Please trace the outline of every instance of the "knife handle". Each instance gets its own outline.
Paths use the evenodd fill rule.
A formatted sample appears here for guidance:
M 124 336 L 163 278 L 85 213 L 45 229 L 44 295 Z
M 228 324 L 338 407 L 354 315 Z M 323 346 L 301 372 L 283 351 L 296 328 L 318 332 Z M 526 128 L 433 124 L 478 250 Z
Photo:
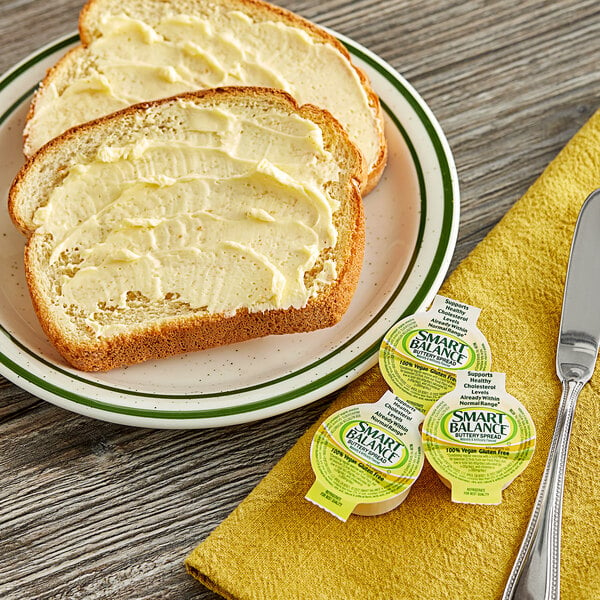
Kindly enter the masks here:
M 501 600 L 559 600 L 560 592 L 560 542 L 562 503 L 567 456 L 572 424 L 577 400 L 584 383 L 579 381 L 563 381 L 563 391 L 549 453 L 538 493 L 527 529 Z

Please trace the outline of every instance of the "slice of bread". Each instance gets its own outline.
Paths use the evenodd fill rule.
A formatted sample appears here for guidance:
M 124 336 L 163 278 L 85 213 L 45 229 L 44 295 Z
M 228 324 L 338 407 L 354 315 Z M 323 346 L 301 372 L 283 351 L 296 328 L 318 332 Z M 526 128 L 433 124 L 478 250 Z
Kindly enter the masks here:
M 364 247 L 364 220 L 359 187 L 366 174 L 363 158 L 338 122 L 326 111 L 310 105 L 298 106 L 291 96 L 278 90 L 246 87 L 213 89 L 136 105 L 71 129 L 46 145 L 28 161 L 16 177 L 9 194 L 9 211 L 16 226 L 29 237 L 25 252 L 25 272 L 35 311 L 48 337 L 68 362 L 82 370 L 102 370 L 267 335 L 309 331 L 335 325 L 346 311 L 359 279 Z
M 374 188 L 385 166 L 387 152 L 379 102 L 364 73 L 352 64 L 348 52 L 338 40 L 310 22 L 288 11 L 259 0 L 90 0 L 82 9 L 79 24 L 82 45 L 72 50 L 48 72 L 33 100 L 25 132 L 25 154 L 30 155 L 48 141 L 71 127 L 136 103 L 206 88 L 240 85 L 274 87 L 290 93 L 301 105 L 309 103 L 327 109 L 341 122 L 367 161 L 369 176 L 363 183 L 363 195 Z

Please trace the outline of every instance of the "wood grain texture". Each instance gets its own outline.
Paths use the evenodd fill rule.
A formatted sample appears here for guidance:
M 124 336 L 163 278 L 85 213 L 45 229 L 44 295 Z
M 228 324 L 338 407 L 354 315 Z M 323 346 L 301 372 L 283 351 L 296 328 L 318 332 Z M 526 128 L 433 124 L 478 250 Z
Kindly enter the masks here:
M 110 599 L 208 600 L 217 598 L 184 573 L 182 558 L 226 517 L 325 408 L 329 398 L 270 421 L 210 431 L 163 431 L 139 429 L 93 421 L 38 400 L 0 377 L 0 597 L 7 600 Z M 600 103 L 600 6 L 596 0 L 526 0 L 516 3 L 502 1 L 372 0 L 285 0 L 281 5 L 353 38 L 387 60 L 413 84 L 436 114 L 453 150 L 460 177 L 462 204 L 461 225 L 453 267 L 473 248 L 532 183 Z M 0 70 L 5 70 L 40 46 L 74 29 L 82 0 L 3 0 L 0 4 Z

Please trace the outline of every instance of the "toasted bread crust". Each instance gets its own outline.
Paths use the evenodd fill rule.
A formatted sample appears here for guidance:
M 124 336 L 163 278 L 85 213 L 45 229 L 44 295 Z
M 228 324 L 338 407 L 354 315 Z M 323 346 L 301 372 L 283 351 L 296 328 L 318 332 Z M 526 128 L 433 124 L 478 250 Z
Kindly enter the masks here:
M 324 114 L 328 123 L 354 152 L 356 164 L 354 175 L 360 194 L 364 193 L 365 181 L 368 177 L 367 168 L 363 156 L 349 138 L 346 131 L 333 115 L 324 109 L 308 104 L 300 106 L 296 100 L 288 93 L 278 89 L 257 87 L 251 88 L 223 87 L 188 92 L 171 97 L 132 105 L 121 110 L 80 125 L 71 128 L 47 143 L 32 156 L 28 158 L 15 177 L 8 194 L 8 211 L 14 225 L 22 234 L 28 237 L 34 232 L 35 226 L 30 218 L 23 214 L 21 204 L 17 199 L 20 193 L 22 181 L 35 161 L 41 161 L 56 148 L 78 137 L 83 132 L 102 127 L 114 118 L 121 118 L 152 107 L 157 107 L 170 102 L 175 99 L 188 99 L 217 97 L 222 94 L 246 96 L 246 95 L 257 96 L 267 93 L 291 105 L 296 110 L 319 123 L 323 123 Z
M 352 241 L 352 253 L 337 282 L 330 287 L 325 295 L 310 299 L 307 305 L 300 309 L 291 308 L 258 312 L 238 311 L 232 316 L 218 315 L 175 320 L 153 328 L 107 339 L 93 345 L 73 345 L 55 325 L 37 288 L 27 259 L 30 243 L 26 249 L 26 275 L 34 308 L 44 332 L 63 357 L 74 367 L 83 371 L 104 371 L 137 363 L 244 341 L 265 336 L 313 331 L 338 324 L 348 307 L 359 279 L 364 251 L 364 217 L 361 209 L 357 214 Z M 357 203 L 361 205 L 360 196 L 356 190 Z
M 310 21 L 288 10 L 261 0 L 214 0 L 217 2 L 231 7 L 235 7 L 251 15 L 258 20 L 276 19 L 286 24 L 300 28 L 308 33 L 316 40 L 333 46 L 345 57 L 355 70 L 367 95 L 369 104 L 374 114 L 379 140 L 379 151 L 377 159 L 370 169 L 367 177 L 363 179 L 361 192 L 364 196 L 375 188 L 387 163 L 387 145 L 385 139 L 383 117 L 379 100 L 364 72 L 352 62 L 350 54 L 342 43 L 336 38 Z M 92 30 L 96 11 L 101 13 L 103 0 L 88 0 L 80 12 L 78 23 L 79 34 L 82 44 L 72 49 L 53 66 L 47 72 L 32 100 L 26 120 L 28 124 L 36 110 L 36 104 L 49 86 L 62 76 L 63 72 L 76 61 L 83 50 L 88 47 L 98 35 Z M 27 157 L 32 154 L 28 140 L 27 125 L 24 132 L 24 151 Z M 204 0 L 180 0 L 191 6 L 201 6 Z M 153 3 L 168 5 L 173 0 L 149 0 Z M 139 3 L 148 3 L 148 0 L 130 0 L 130 4 Z
M 78 56 L 82 54 L 85 50 L 85 45 L 78 45 L 70 50 L 54 65 L 47 70 L 43 80 L 40 83 L 33 95 L 26 117 L 26 124 L 23 133 L 23 150 L 26 158 L 34 154 L 29 148 L 29 142 L 28 125 L 35 113 L 37 104 L 46 90 L 58 77 L 66 69 L 77 61 Z
M 25 273 L 33 305 L 44 332 L 65 359 L 77 368 L 86 371 L 102 371 L 139 362 L 246 340 L 269 335 L 311 331 L 336 324 L 348 307 L 359 280 L 365 244 L 364 216 L 359 187 L 365 175 L 364 159 L 349 139 L 341 125 L 326 111 L 310 105 L 299 106 L 293 98 L 283 91 L 266 88 L 217 88 L 139 104 L 74 128 L 51 141 L 27 162 L 16 177 L 9 193 L 9 211 L 15 225 L 29 238 L 25 250 Z M 347 233 L 340 236 L 336 248 L 337 280 L 299 309 L 290 308 L 253 312 L 243 309 L 230 316 L 222 314 L 169 318 L 160 324 L 137 329 L 131 332 L 88 342 L 67 337 L 52 317 L 48 299 L 41 289 L 37 261 L 36 246 L 40 240 L 31 216 L 23 214 L 21 201 L 27 179 L 41 163 L 48 162 L 66 145 L 73 144 L 83 136 L 102 130 L 127 117 L 181 99 L 218 99 L 225 96 L 263 97 L 266 93 L 274 103 L 284 103 L 299 114 L 316 122 L 334 142 L 342 144 L 349 159 L 347 190 L 348 197 L 340 210 L 346 211 Z M 65 171 L 69 164 L 60 164 L 57 169 Z

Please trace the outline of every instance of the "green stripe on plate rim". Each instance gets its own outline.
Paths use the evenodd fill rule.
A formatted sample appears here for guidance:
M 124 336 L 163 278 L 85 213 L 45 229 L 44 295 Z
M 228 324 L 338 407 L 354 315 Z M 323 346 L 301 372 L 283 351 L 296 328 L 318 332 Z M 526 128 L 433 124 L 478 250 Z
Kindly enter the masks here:
M 152 394 L 119 388 L 96 382 L 67 371 L 37 355 L 15 338 L 0 325 L 0 329 L 11 341 L 17 347 L 48 368 L 70 378 L 86 384 L 113 392 L 125 394 L 130 396 L 147 397 L 162 399 L 195 399 L 221 397 L 253 391 L 269 386 L 274 385 L 303 373 L 326 361 L 361 337 L 388 309 L 402 289 L 413 268 L 422 242 L 426 217 L 426 196 L 425 183 L 414 145 L 398 119 L 382 100 L 382 105 L 404 138 L 415 164 L 422 203 L 419 228 L 414 250 L 404 275 L 393 294 L 370 322 L 345 343 L 315 362 L 282 377 L 252 386 L 208 394 Z M 351 361 L 324 377 L 326 383 L 359 366 L 364 360 L 368 360 L 377 350 L 378 341 Z M 418 306 L 419 299 L 415 298 L 411 304 L 403 314 L 411 314 Z M 0 117 L 0 124 L 3 119 L 4 115 Z M 315 384 L 322 381 L 318 379 Z
M 48 45 L 38 53 L 26 59 L 22 63 L 18 63 L 14 68 L 5 73 L 0 82 L 0 91 L 8 86 L 13 81 L 25 72 L 45 58 L 58 51 L 80 40 L 78 34 L 73 34 Z
M 201 419 L 230 416 L 265 409 L 300 397 L 322 387 L 351 372 L 373 356 L 379 348 L 380 339 L 347 363 L 317 380 L 278 395 L 243 405 L 191 411 L 172 411 L 137 408 L 103 402 L 66 390 L 35 375 L 0 352 L 0 362 L 19 377 L 53 395 L 94 409 L 131 416 L 160 419 Z M 404 128 L 388 106 L 381 100 L 382 106 L 401 134 L 411 154 L 417 173 L 421 199 L 420 225 L 414 251 L 405 274 L 392 296 L 370 322 L 349 340 L 334 351 L 307 366 L 279 378 L 253 386 L 218 393 L 185 395 L 149 394 L 115 387 L 89 380 L 64 370 L 40 357 L 17 340 L 0 324 L 0 330 L 20 349 L 45 366 L 67 377 L 95 387 L 122 394 L 154 399 L 198 399 L 220 397 L 253 391 L 277 384 L 308 371 L 325 362 L 358 339 L 381 317 L 397 297 L 413 268 L 422 243 L 426 216 L 426 194 L 424 176 L 413 144 Z M 380 74 L 404 97 L 415 112 L 428 133 L 438 159 L 443 183 L 444 207 L 441 232 L 433 262 L 419 289 L 408 306 L 398 319 L 415 312 L 425 299 L 442 266 L 453 227 L 453 186 L 449 163 L 443 145 L 433 124 L 419 102 L 402 83 L 385 65 L 344 39 L 343 43 L 350 52 L 368 64 Z M 79 36 L 75 34 L 47 47 L 6 74 L 0 82 L 0 92 L 19 76 L 46 57 L 63 48 L 78 41 Z M 0 118 L 0 126 L 16 108 L 34 91 L 35 87 L 13 104 Z

